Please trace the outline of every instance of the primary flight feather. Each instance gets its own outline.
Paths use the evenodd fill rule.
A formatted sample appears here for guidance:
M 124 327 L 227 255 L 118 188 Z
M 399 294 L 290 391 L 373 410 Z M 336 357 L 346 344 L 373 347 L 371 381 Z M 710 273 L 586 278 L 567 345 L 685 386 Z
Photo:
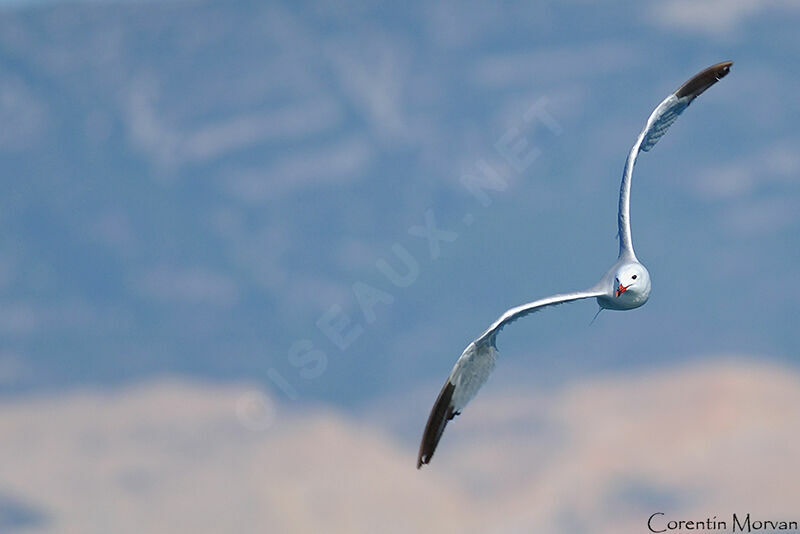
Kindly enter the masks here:
M 538 300 L 509 309 L 482 334 L 469 344 L 457 361 L 433 406 L 422 437 L 417 462 L 417 468 L 430 462 L 447 423 L 460 413 L 486 381 L 495 364 L 497 356 L 496 337 L 507 324 L 543 308 L 594 297 L 602 309 L 626 310 L 638 308 L 648 300 L 651 287 L 649 273 L 636 257 L 633 248 L 630 224 L 630 191 L 632 174 L 639 153 L 649 151 L 658 141 L 681 113 L 703 92 L 729 73 L 732 62 L 728 61 L 711 66 L 694 76 L 660 103 L 651 114 L 628 154 L 624 169 L 620 191 L 618 220 L 619 232 L 619 259 L 594 286 L 584 291 L 560 294 Z

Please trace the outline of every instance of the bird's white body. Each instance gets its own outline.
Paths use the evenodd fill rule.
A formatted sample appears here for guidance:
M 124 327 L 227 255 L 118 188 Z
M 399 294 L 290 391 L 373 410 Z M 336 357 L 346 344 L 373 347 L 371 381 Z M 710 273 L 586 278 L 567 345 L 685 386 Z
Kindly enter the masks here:
M 694 99 L 728 73 L 732 62 L 724 62 L 710 67 L 696 75 L 661 102 L 651 114 L 644 128 L 637 138 L 627 157 L 620 189 L 618 220 L 619 242 L 619 255 L 616 262 L 597 283 L 588 290 L 551 296 L 509 309 L 480 336 L 467 346 L 453 368 L 430 414 L 423 436 L 418 456 L 417 467 L 429 462 L 448 421 L 458 415 L 486 381 L 497 360 L 496 338 L 503 327 L 524 316 L 544 308 L 584 299 L 595 298 L 602 309 L 631 310 L 641 306 L 647 302 L 651 289 L 650 274 L 636 257 L 633 247 L 630 223 L 630 199 L 631 177 L 639 153 L 649 151 Z

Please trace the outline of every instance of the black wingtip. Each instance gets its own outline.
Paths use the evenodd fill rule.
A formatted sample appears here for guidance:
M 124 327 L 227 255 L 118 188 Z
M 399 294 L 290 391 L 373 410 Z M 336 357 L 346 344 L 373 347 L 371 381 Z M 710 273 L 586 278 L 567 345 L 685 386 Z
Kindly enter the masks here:
M 440 392 L 438 397 L 432 409 L 425 427 L 420 446 L 417 462 L 417 469 L 430 462 L 446 425 L 448 421 L 454 418 L 458 413 L 453 410 L 452 403 L 452 399 L 455 386 L 448 380 Z
M 731 61 L 726 61 L 711 66 L 700 72 L 683 84 L 675 93 L 678 98 L 689 97 L 690 101 L 698 96 L 730 72 L 730 68 L 734 63 Z

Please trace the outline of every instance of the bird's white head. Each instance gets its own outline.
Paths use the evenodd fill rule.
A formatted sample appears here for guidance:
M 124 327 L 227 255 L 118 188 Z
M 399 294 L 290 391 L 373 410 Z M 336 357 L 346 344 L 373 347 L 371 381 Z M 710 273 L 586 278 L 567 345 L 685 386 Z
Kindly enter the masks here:
M 636 262 L 622 265 L 616 270 L 612 288 L 616 305 L 620 308 L 634 308 L 643 305 L 649 297 L 651 286 L 650 276 L 647 270 L 642 264 Z

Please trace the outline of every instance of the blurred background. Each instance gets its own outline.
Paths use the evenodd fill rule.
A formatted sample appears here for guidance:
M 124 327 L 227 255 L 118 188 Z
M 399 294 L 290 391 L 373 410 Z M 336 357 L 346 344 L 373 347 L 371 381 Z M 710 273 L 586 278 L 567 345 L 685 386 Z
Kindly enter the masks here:
M 659 511 L 676 520 L 741 517 L 800 520 L 800 368 L 800 178 L 798 72 L 800 4 L 789 0 L 548 1 L 523 3 L 198 2 L 2 0 L 0 9 L 0 533 L 210 532 L 647 532 L 647 518 Z M 415 471 L 417 443 L 435 396 L 463 348 L 505 309 L 536 298 L 590 287 L 616 259 L 616 210 L 620 176 L 627 152 L 653 107 L 698 70 L 727 59 L 736 61 L 730 75 L 699 98 L 652 151 L 640 157 L 633 183 L 632 216 L 635 246 L 654 282 L 649 303 L 633 313 L 604 312 L 590 325 L 597 304 L 584 302 L 543 312 L 503 331 L 497 372 L 462 416 L 449 426 L 431 466 Z

